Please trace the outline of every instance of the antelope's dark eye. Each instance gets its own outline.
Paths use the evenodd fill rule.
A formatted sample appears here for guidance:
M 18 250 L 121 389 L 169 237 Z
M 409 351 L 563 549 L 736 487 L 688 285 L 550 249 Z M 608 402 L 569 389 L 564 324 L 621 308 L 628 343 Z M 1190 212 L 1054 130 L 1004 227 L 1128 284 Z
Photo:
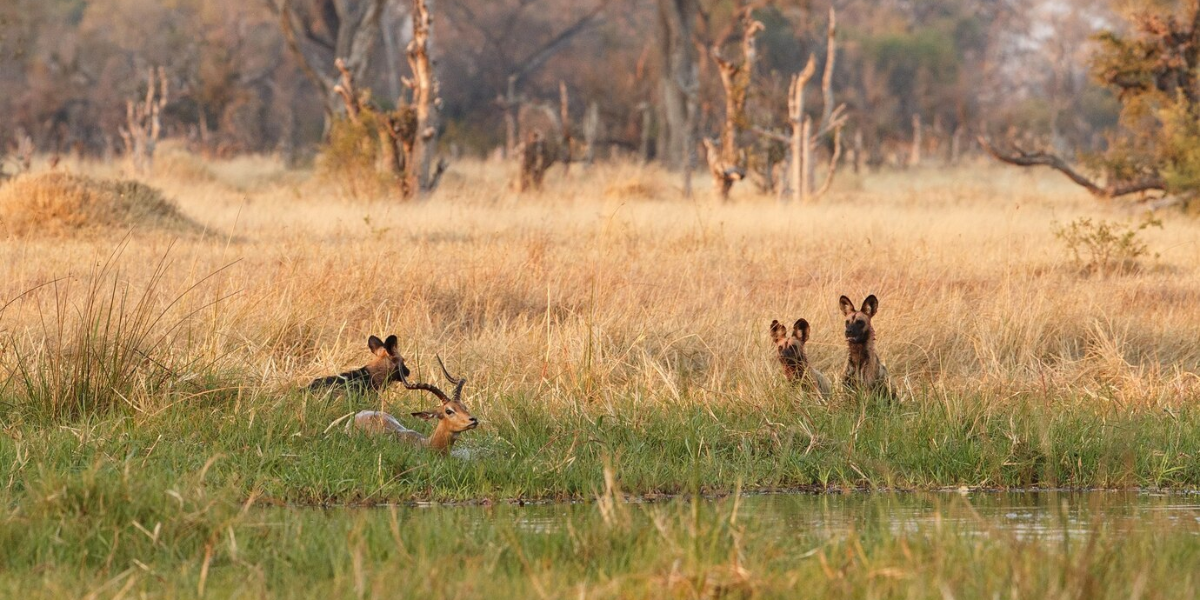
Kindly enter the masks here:
M 453 415 L 454 413 L 455 412 L 451 409 L 447 408 L 445 412 L 446 415 Z

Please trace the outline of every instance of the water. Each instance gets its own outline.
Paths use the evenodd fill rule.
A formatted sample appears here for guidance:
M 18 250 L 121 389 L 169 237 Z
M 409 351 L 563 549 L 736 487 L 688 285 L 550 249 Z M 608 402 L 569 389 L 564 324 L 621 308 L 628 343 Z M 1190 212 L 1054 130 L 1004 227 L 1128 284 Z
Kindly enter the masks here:
M 1065 537 L 1083 537 L 1097 528 L 1127 532 L 1160 530 L 1164 527 L 1200 534 L 1200 494 L 1163 494 L 1140 492 L 1088 491 L 1033 491 L 1027 492 L 950 492 L 815 494 L 749 494 L 736 499 L 737 519 L 778 537 L 799 536 L 829 538 L 883 526 L 897 534 L 945 529 L 966 535 L 1009 535 L 1017 539 L 1039 539 L 1060 540 Z M 593 503 L 487 507 L 445 507 L 428 509 L 436 511 L 465 511 L 479 513 L 475 526 L 484 527 L 498 519 L 511 523 L 516 530 L 532 534 L 560 533 L 569 521 L 598 512 Z M 704 509 L 732 513 L 736 501 L 732 498 L 699 500 Z M 646 511 L 671 510 L 672 504 L 690 502 L 684 499 L 638 506 Z

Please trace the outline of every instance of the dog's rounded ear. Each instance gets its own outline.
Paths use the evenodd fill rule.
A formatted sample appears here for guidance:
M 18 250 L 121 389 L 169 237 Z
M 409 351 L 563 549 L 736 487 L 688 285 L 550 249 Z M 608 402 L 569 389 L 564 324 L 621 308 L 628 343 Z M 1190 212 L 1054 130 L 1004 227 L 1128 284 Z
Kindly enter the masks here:
M 770 327 L 771 336 L 774 341 L 778 341 L 786 336 L 786 327 L 777 320 L 773 320 Z
M 839 305 L 844 316 L 848 316 L 852 314 L 856 311 L 854 304 L 849 298 L 843 295 L 839 300 Z
M 422 411 L 420 412 L 411 412 L 411 416 L 427 420 L 432 420 L 437 419 L 441 417 L 441 413 L 434 411 Z
M 384 342 L 374 335 L 371 335 L 368 339 L 368 346 L 371 352 L 376 353 L 380 348 L 384 347 Z
M 397 351 L 398 339 L 396 335 L 389 335 L 387 339 L 384 341 L 383 346 L 390 355 L 396 355 Z
M 863 303 L 863 312 L 867 314 L 869 317 L 873 317 L 876 313 L 878 308 L 878 301 L 875 295 L 872 294 L 865 299 Z
M 810 326 L 806 319 L 801 318 L 795 322 L 793 329 L 793 335 L 802 342 L 808 342 Z

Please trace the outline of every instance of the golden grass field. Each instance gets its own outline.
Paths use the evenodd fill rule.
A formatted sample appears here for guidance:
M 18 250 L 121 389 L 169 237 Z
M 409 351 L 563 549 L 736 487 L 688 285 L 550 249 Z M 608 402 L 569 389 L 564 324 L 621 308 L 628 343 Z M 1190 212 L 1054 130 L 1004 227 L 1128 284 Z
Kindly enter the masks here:
M 367 335 L 395 333 L 420 378 L 433 379 L 433 353 L 471 380 L 475 399 L 519 390 L 542 402 L 657 402 L 668 398 L 720 402 L 759 387 L 783 385 L 767 332 L 770 321 L 806 318 L 814 325 L 808 352 L 816 366 L 837 378 L 846 359 L 837 297 L 879 296 L 878 349 L 903 395 L 981 393 L 998 401 L 1019 395 L 1168 408 L 1197 397 L 1200 386 L 1200 223 L 1184 215 L 1163 213 L 1164 227 L 1139 233 L 1153 253 L 1136 273 L 1085 275 L 1073 266 L 1053 226 L 1080 217 L 1133 221 L 1136 211 L 1096 201 L 1055 174 L 976 164 L 864 175 L 842 174 L 830 195 L 811 206 L 784 205 L 741 184 L 728 205 L 710 199 L 708 178 L 697 176 L 700 200 L 680 199 L 678 175 L 632 163 L 553 171 L 544 192 L 519 196 L 508 190 L 509 164 L 459 161 L 430 200 L 407 204 L 349 199 L 336 183 L 285 170 L 269 156 L 207 162 L 168 145 L 147 181 L 208 231 L 204 235 L 135 227 L 114 262 L 121 280 L 142 291 L 164 255 L 168 262 L 152 300 L 164 306 L 204 279 L 173 308 L 175 365 L 204 359 L 253 381 L 246 394 L 262 398 L 365 361 Z M 57 350 L 44 322 L 55 306 L 83 294 L 90 274 L 119 248 L 127 231 L 114 227 L 73 235 L 52 231 L 9 234 L 0 245 L 0 298 L 7 302 L 32 289 L 0 314 L 0 325 L 34 348 Z M 65 162 L 57 170 L 100 177 L 127 176 L 120 165 Z

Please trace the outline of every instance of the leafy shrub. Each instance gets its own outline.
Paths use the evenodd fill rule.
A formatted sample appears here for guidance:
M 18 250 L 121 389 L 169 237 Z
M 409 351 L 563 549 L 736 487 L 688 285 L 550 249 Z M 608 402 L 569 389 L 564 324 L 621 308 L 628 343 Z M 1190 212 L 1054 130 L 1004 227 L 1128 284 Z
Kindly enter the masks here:
M 389 113 L 364 102 L 357 110 L 357 119 L 341 118 L 333 123 L 328 142 L 324 147 L 318 163 L 318 176 L 338 187 L 347 195 L 356 199 L 373 199 L 402 188 L 404 171 L 403 158 L 397 160 L 395 154 L 402 152 L 403 144 L 394 144 L 388 133 L 389 127 L 396 126 L 395 135 L 411 144 L 415 130 L 415 112 L 408 108 Z
M 1149 254 L 1148 246 L 1138 235 L 1150 227 L 1162 228 L 1162 221 L 1149 214 L 1137 225 L 1086 218 L 1079 218 L 1066 225 L 1055 225 L 1054 234 L 1066 247 L 1075 266 L 1085 274 L 1098 272 L 1103 274 L 1132 272 L 1140 268 L 1139 259 Z

